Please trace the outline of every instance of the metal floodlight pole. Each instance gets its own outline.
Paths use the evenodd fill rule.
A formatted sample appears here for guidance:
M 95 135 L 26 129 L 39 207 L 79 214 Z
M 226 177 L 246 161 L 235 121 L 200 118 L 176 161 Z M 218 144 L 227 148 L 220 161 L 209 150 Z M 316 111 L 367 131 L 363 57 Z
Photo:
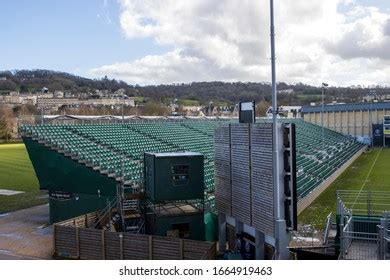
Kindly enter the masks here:
M 275 38 L 274 13 L 274 1 L 270 0 L 270 26 L 271 48 L 272 85 L 273 127 L 273 168 L 274 190 L 276 200 L 274 204 L 276 209 L 275 218 L 275 259 L 288 259 L 289 255 L 288 242 L 286 223 L 284 216 L 284 190 L 281 186 L 282 183 L 281 172 L 279 164 L 282 164 L 282 159 L 280 159 L 279 150 L 281 147 L 280 139 L 281 135 L 277 125 L 279 125 L 277 117 L 278 117 L 277 91 L 276 78 L 276 71 Z
M 322 135 L 322 150 L 324 150 L 324 124 L 323 120 L 324 110 L 324 84 L 322 84 L 322 102 L 321 119 Z
M 278 154 L 277 123 L 278 108 L 277 101 L 276 70 L 275 39 L 274 13 L 274 5 L 273 0 L 270 0 L 270 22 L 271 56 L 272 80 L 272 104 L 273 142 L 273 151 L 274 161 L 273 159 L 274 180 L 276 196 L 277 204 L 276 202 L 277 211 L 277 215 L 276 219 L 279 220 L 281 219 L 280 202 L 280 188 L 278 175 L 279 173 L 278 158 Z
M 124 93 L 123 91 L 122 98 L 122 125 L 124 122 Z
M 373 132 L 372 125 L 373 127 L 372 118 L 372 106 L 373 100 L 371 100 L 370 104 L 369 121 L 369 130 L 370 144 L 372 148 L 373 146 Z
M 326 149 L 325 148 L 324 139 L 324 121 L 323 117 L 324 113 L 324 94 L 326 89 L 329 85 L 328 84 L 323 82 L 322 85 L 322 102 L 321 119 L 322 135 L 322 150 Z

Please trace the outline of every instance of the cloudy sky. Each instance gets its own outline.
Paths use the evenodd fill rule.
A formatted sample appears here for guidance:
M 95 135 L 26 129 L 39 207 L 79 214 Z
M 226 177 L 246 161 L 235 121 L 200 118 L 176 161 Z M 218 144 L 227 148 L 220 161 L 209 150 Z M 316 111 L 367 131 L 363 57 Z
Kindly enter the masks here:
M 0 48 L 0 69 L 22 69 L 43 68 L 65 71 L 89 77 L 101 77 L 105 75 L 135 84 L 152 84 L 203 81 L 270 81 L 269 16 L 269 0 L 85 0 L 81 1 L 71 0 L 64 1 L 56 0 L 2 0 L 0 12 L 0 33 L 2 37 Z M 277 80 L 292 83 L 301 82 L 317 85 L 324 81 L 334 85 L 390 85 L 390 0 L 275 0 L 276 10 Z

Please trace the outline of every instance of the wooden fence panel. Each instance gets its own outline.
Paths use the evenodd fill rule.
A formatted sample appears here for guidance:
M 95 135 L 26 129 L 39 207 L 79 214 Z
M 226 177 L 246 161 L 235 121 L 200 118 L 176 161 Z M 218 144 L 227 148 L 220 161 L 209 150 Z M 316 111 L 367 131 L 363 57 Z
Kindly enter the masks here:
M 215 249 L 216 249 L 211 242 L 207 242 L 191 240 L 183 240 L 183 257 L 184 259 L 193 260 L 199 260 L 207 254 L 211 250 L 210 256 L 214 255 L 214 259 L 216 254 Z
M 125 259 L 136 260 L 145 260 L 149 259 L 149 237 L 146 235 L 139 235 L 127 233 L 123 233 L 123 258 Z
M 214 260 L 216 259 L 216 255 L 217 251 L 216 242 L 214 242 L 213 244 L 212 242 L 211 248 L 210 246 L 208 250 L 207 250 L 205 254 L 201 259 L 204 260 Z
M 79 233 L 80 259 L 92 259 L 96 260 L 103 259 L 103 254 L 102 237 L 101 230 L 90 229 L 86 228 L 79 228 Z
M 180 240 L 176 238 L 168 238 L 153 236 L 152 244 L 153 248 L 153 259 L 156 260 L 177 260 L 181 259 Z
M 76 257 L 77 255 L 76 233 L 76 229 L 72 227 L 67 227 L 54 225 L 55 229 L 54 231 L 55 233 L 54 237 L 55 241 L 54 247 L 54 251 L 56 255 L 64 257 Z
M 112 260 L 117 260 L 121 259 L 120 250 L 120 241 L 119 234 L 116 232 L 106 232 L 104 233 L 105 237 L 105 259 Z
M 54 225 L 54 257 L 75 258 L 92 260 L 109 259 L 113 260 L 118 259 L 141 260 L 153 259 L 158 260 L 173 260 L 186 259 L 190 260 L 211 259 L 215 259 L 216 253 L 216 247 L 215 243 L 201 241 L 187 240 L 176 238 L 171 238 L 156 236 L 104 231 L 99 229 L 85 228 L 85 226 L 90 227 L 94 222 L 96 218 L 96 214 L 92 213 L 62 222 Z

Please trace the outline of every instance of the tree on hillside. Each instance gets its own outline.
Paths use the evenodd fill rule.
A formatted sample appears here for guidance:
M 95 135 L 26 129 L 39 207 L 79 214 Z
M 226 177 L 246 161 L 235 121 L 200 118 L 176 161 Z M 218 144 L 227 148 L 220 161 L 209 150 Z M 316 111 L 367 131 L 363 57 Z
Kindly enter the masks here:
M 271 105 L 271 103 L 265 100 L 263 100 L 258 103 L 257 102 L 256 115 L 260 117 L 265 117 L 268 109 Z
M 6 81 L 0 81 L 0 90 L 16 91 L 17 90 L 17 86 L 13 81 L 9 80 L 4 80 Z
M 15 127 L 15 120 L 12 111 L 9 107 L 4 106 L 0 106 L 0 139 L 6 139 L 6 143 L 12 136 L 14 127 Z
M 156 102 L 150 101 L 144 105 L 142 109 L 142 113 L 143 115 L 152 116 L 166 116 L 168 113 L 168 109 L 167 107 Z

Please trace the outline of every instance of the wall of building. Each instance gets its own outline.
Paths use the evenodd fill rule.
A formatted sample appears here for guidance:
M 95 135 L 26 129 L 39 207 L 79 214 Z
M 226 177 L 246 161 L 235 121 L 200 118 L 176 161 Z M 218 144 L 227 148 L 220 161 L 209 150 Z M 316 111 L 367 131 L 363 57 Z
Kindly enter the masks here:
M 381 109 L 377 110 L 373 110 L 369 111 L 365 110 L 349 111 L 342 111 L 324 112 L 323 117 L 323 123 L 325 127 L 336 131 L 346 135 L 350 135 L 356 137 L 371 137 L 372 132 L 372 128 L 371 124 L 379 124 L 383 123 L 383 117 L 386 115 L 390 115 L 390 109 Z M 321 112 L 307 112 L 303 114 L 304 120 L 321 126 Z

